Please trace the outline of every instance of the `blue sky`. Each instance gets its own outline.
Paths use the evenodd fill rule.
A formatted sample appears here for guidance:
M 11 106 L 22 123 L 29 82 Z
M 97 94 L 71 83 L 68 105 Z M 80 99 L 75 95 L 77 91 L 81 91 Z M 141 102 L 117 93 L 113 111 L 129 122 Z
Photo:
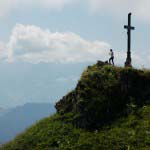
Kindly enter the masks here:
M 0 20 L 1 26 L 0 33 L 1 31 L 0 39 L 2 42 L 4 47 L 10 45 L 11 39 L 14 35 L 18 34 L 16 38 L 17 42 L 15 46 L 11 47 L 11 53 L 15 54 L 16 48 L 22 40 L 19 36 L 24 33 L 19 33 L 19 28 L 16 32 L 16 27 L 21 28 L 22 32 L 31 26 L 31 32 L 39 32 L 34 30 L 34 28 L 40 28 L 43 35 L 48 30 L 51 32 L 50 35 L 57 32 L 60 34 L 68 34 L 70 32 L 78 36 L 87 42 L 92 42 L 96 41 L 101 42 L 105 42 L 107 46 L 98 47 L 102 49 L 97 49 L 97 51 L 105 51 L 100 58 L 107 58 L 105 53 L 107 48 L 111 47 L 117 52 L 116 56 L 116 60 L 119 65 L 123 64 L 124 54 L 126 51 L 126 32 L 123 28 L 123 24 L 127 24 L 127 12 L 133 12 L 132 23 L 136 28 L 132 35 L 132 42 L 133 56 L 134 62 L 136 66 L 143 66 L 150 67 L 147 65 L 149 60 L 147 57 L 149 50 L 149 40 L 150 36 L 149 31 L 150 20 L 148 3 L 150 3 L 146 0 L 134 0 L 131 2 L 128 0 L 124 0 L 120 2 L 119 0 L 105 0 L 107 1 L 99 0 L 58 0 L 54 1 L 50 0 L 37 0 L 39 1 L 31 0 L 14 0 L 13 3 L 8 0 L 1 0 L 1 8 L 0 14 L 1 18 Z M 22 44 L 19 52 L 30 47 Z M 26 37 L 28 39 L 23 39 L 25 43 L 29 43 L 24 40 L 31 40 Z M 93 56 L 92 60 L 97 59 L 97 57 Z M 26 36 L 30 36 L 28 32 Z M 91 43 L 91 46 L 94 45 L 94 43 Z M 87 52 L 85 50 L 85 55 Z M 80 48 L 77 49 L 80 51 Z M 18 24 L 21 26 L 17 26 Z M 41 51 L 43 50 L 41 47 Z M 31 46 L 34 47 L 34 45 Z M 76 60 L 73 61 L 76 62 Z
M 29 101 L 29 94 L 33 97 L 30 101 L 36 101 L 37 96 L 35 87 L 34 91 L 32 85 L 28 84 L 24 87 L 25 82 L 35 76 L 36 79 L 34 83 L 40 85 L 41 95 L 37 102 L 42 101 L 42 95 L 45 102 L 50 101 L 48 95 L 50 95 L 56 90 L 50 83 L 52 89 L 50 93 L 42 91 L 47 84 L 45 81 L 48 78 L 41 78 L 38 81 L 35 74 L 53 74 L 54 77 L 58 72 L 53 69 L 52 73 L 45 68 L 45 70 L 42 69 L 44 64 L 49 65 L 55 64 L 64 74 L 63 78 L 57 76 L 57 88 L 62 85 L 62 81 L 67 82 L 67 78 L 72 81 L 62 90 L 57 93 L 60 99 L 65 93 L 72 89 L 79 78 L 82 71 L 86 65 L 95 63 L 98 59 L 103 60 L 107 60 L 108 58 L 109 49 L 113 48 L 115 52 L 115 61 L 117 65 L 123 66 L 126 58 L 127 40 L 127 34 L 123 27 L 127 22 L 127 16 L 128 12 L 132 12 L 132 24 L 136 30 L 132 32 L 132 49 L 133 65 L 136 67 L 143 67 L 150 68 L 150 47 L 149 43 L 150 35 L 150 0 L 104 0 L 43 0 L 0 0 L 0 64 L 0 72 L 4 72 L 1 81 L 3 81 L 3 85 L 1 85 L 1 89 L 5 88 L 6 89 L 3 93 L 3 100 L 0 101 L 0 105 L 9 106 L 9 102 L 12 105 L 18 105 Z M 68 72 L 63 68 L 68 65 L 76 66 L 76 70 L 70 67 L 71 72 L 67 75 Z M 13 92 L 13 86 L 10 86 L 7 91 L 8 81 L 11 77 L 11 84 L 17 89 Z M 38 72 L 28 68 L 35 67 L 35 65 L 39 67 Z M 17 78 L 21 76 L 20 82 L 16 86 Z M 59 98 L 56 95 L 55 97 L 53 101 L 55 101 Z M 9 76 L 4 74 L 8 73 L 7 69 L 9 69 Z M 30 89 L 33 91 L 31 95 Z M 15 99 L 13 103 L 11 99 Z M 24 74 L 19 73 L 24 71 Z M 45 84 L 42 84 L 44 79 Z M 20 86 L 23 89 L 20 91 Z M 31 76 L 28 78 L 25 76 Z

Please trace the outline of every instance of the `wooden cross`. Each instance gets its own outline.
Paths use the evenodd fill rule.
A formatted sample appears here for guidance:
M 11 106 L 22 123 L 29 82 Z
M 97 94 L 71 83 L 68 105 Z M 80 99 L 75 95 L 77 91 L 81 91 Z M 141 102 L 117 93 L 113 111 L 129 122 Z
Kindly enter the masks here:
M 131 26 L 131 15 L 133 14 L 129 13 L 128 16 L 128 25 L 125 25 L 124 28 L 127 29 L 128 40 L 127 41 L 127 56 L 125 64 L 125 67 L 132 67 L 132 63 L 130 62 L 132 62 L 131 55 L 131 31 L 135 29 L 135 28 Z

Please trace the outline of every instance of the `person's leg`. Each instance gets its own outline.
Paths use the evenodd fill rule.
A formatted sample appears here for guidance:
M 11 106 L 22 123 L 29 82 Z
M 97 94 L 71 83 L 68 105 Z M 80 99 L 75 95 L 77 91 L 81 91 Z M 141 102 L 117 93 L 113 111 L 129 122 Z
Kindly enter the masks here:
M 112 57 L 112 63 L 114 67 L 114 57 Z
M 111 64 L 111 57 L 109 60 L 109 64 Z

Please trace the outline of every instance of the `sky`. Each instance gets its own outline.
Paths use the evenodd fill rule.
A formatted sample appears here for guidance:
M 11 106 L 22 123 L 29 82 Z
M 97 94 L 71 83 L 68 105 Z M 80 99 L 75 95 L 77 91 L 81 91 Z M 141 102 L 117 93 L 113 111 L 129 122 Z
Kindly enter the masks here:
M 94 64 L 98 60 L 106 61 L 109 57 L 108 53 L 110 48 L 114 49 L 115 57 L 115 61 L 116 65 L 123 66 L 125 61 L 127 48 L 127 31 L 123 28 L 127 23 L 127 14 L 132 11 L 132 25 L 136 27 L 132 34 L 132 62 L 134 67 L 143 68 L 150 68 L 150 47 L 149 43 L 150 35 L 150 1 L 148 0 L 96 0 L 17 0 L 0 0 L 0 71 L 1 75 L 0 79 L 3 84 L 0 85 L 0 95 L 2 95 L 0 102 L 0 106 L 5 107 L 19 105 L 23 103 L 35 101 L 41 102 L 42 101 L 56 101 L 67 92 L 73 88 L 80 77 L 81 72 L 85 69 L 86 65 Z M 57 91 L 54 85 L 58 88 L 62 86 L 63 89 L 57 90 L 60 92 L 54 94 L 56 98 L 50 99 L 49 97 L 53 96 L 53 91 Z M 52 75 L 55 83 L 45 81 L 52 79 Z M 34 81 L 34 84 L 25 84 L 30 83 L 31 77 Z M 50 93 L 45 88 L 49 84 Z M 37 89 L 39 88 L 42 96 L 39 96 Z M 63 87 L 64 82 L 70 83 Z M 38 78 L 37 74 L 42 76 L 42 78 Z M 49 73 L 49 78 L 44 76 Z M 58 68 L 61 73 L 58 73 Z M 57 78 L 54 77 L 58 74 Z M 70 71 L 68 74 L 68 68 Z

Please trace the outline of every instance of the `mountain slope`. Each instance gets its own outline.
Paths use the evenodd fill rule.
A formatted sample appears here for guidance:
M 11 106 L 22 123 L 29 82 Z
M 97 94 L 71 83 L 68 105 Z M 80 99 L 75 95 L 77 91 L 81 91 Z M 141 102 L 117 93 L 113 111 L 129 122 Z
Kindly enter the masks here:
M 19 106 L 15 108 L 10 109 L 9 111 L 5 113 L 1 116 L 0 117 L 0 143 L 4 143 L 7 142 L 13 138 L 18 134 L 25 130 L 25 129 L 37 121 L 43 118 L 44 117 L 50 116 L 51 114 L 55 113 L 54 105 L 47 103 L 29 103 L 22 106 Z
M 74 90 L 62 98 L 56 105 L 57 113 L 53 116 L 42 120 L 25 131 L 25 132 L 18 136 L 12 141 L 0 148 L 2 150 L 70 150 L 124 150 L 128 149 L 133 150 L 149 150 L 150 144 L 150 85 L 150 71 L 146 70 L 139 70 L 128 68 L 121 68 L 110 66 L 102 62 L 98 62 L 96 65 L 89 67 L 83 73 L 79 82 Z
M 129 147 L 133 150 L 149 150 L 150 142 L 150 135 L 149 131 L 150 127 L 150 107 L 144 107 L 138 111 L 138 115 L 131 114 L 126 118 L 119 119 L 118 121 L 113 123 L 112 125 L 108 125 L 103 128 L 91 132 L 83 129 L 76 128 L 70 123 L 65 123 L 61 121 L 59 115 L 56 115 L 52 117 L 47 118 L 39 122 L 30 128 L 20 135 L 14 140 L 8 144 L 4 146 L 1 150 L 68 150 L 66 149 L 75 150 L 121 150 L 121 149 L 125 150 Z
M 89 66 L 83 73 L 79 82 L 78 83 L 76 89 L 71 92 L 62 98 L 56 105 L 57 112 L 62 116 L 68 113 L 73 113 L 73 122 L 76 126 L 89 129 L 94 129 L 102 126 L 106 124 L 106 123 L 110 123 L 114 120 L 127 114 L 130 106 L 134 105 L 138 107 L 141 107 L 146 104 L 146 105 L 150 104 L 150 71 L 145 71 L 129 68 L 121 68 L 109 66 L 102 62 L 98 62 L 97 64 L 91 67 Z

